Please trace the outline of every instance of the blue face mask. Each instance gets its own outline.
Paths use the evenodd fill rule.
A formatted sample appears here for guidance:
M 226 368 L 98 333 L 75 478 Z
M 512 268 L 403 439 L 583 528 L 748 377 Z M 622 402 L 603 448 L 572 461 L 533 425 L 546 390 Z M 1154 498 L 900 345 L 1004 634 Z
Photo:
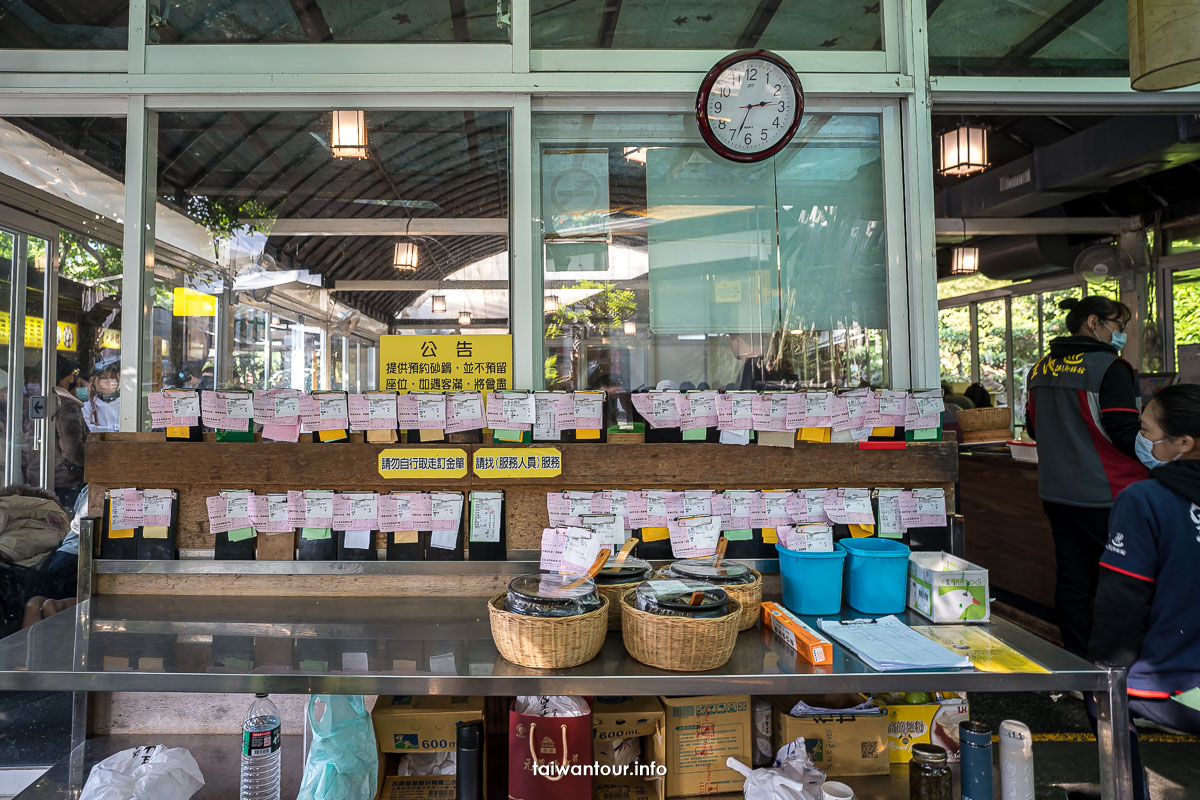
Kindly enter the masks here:
M 1138 458 L 1144 466 L 1151 470 L 1160 467 L 1165 466 L 1168 462 L 1161 461 L 1154 456 L 1153 449 L 1157 444 L 1168 440 L 1166 438 L 1151 442 L 1143 434 L 1139 432 L 1135 440 L 1135 452 Z M 1172 461 L 1177 460 L 1179 456 L 1178 454 Z
M 1127 334 L 1121 331 L 1117 331 L 1112 334 L 1111 344 L 1119 351 L 1123 350 L 1127 342 Z
M 88 389 L 80 387 L 75 389 L 75 394 L 78 399 L 83 402 L 87 402 L 88 398 Z

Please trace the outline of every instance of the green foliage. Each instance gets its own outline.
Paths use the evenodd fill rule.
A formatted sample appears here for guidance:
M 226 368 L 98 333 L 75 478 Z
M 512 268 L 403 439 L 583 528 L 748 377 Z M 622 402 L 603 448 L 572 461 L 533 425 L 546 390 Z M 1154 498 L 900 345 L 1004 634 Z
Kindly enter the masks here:
M 583 299 L 568 305 L 563 305 L 547 316 L 545 324 L 545 339 L 555 339 L 569 334 L 574 340 L 575 335 L 590 329 L 602 335 L 621 328 L 626 320 L 633 318 L 637 309 L 635 294 L 632 290 L 620 289 L 614 283 L 582 280 L 568 290 L 598 290 Z M 546 380 L 551 383 L 559 378 L 554 357 L 550 357 L 544 366 Z M 571 341 L 572 352 L 576 349 L 576 343 Z
M 1200 344 L 1200 281 L 1195 280 L 1188 282 L 1177 282 L 1174 287 L 1174 328 L 1176 345 L 1187 344 Z
M 266 231 L 274 220 L 274 207 L 254 199 L 239 201 L 228 197 L 187 196 L 183 203 L 184 208 L 188 216 L 205 227 L 217 242 L 226 239 L 240 231 Z M 254 221 L 248 224 L 241 221 L 246 219 Z
M 60 234 L 60 273 L 66 277 L 80 282 L 102 278 L 121 276 L 123 268 L 123 249 L 64 230 Z M 109 287 L 119 290 L 121 284 L 117 281 L 111 281 Z

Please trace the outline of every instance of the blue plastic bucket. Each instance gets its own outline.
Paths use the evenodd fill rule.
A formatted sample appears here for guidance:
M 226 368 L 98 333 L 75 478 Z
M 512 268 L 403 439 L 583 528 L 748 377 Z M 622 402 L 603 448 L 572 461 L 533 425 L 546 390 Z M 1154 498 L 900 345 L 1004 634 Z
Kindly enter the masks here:
M 906 606 L 908 563 L 910 549 L 899 541 L 873 538 L 844 539 L 836 543 L 849 554 L 845 560 L 845 598 L 847 605 L 860 612 L 871 614 L 894 614 L 903 612 Z
M 836 615 L 841 611 L 843 567 L 846 551 L 837 549 L 831 552 L 805 552 L 792 550 L 776 543 L 779 560 L 784 605 L 794 613 L 802 615 Z

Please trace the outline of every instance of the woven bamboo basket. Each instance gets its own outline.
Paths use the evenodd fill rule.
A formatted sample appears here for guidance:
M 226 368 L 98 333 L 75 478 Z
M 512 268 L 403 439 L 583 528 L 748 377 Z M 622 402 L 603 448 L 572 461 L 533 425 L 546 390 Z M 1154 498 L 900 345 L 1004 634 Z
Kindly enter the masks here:
M 740 615 L 738 631 L 743 631 L 755 626 L 761 611 L 763 581 L 761 573 L 747 567 L 748 571 L 754 575 L 755 580 L 749 584 L 715 584 L 742 605 Z M 619 603 L 620 597 L 628 587 L 623 587 L 621 593 L 615 598 L 611 595 L 607 595 L 611 601 L 618 605 L 617 613 L 620 614 Z M 655 577 L 662 577 L 667 573 L 668 567 L 663 567 L 656 572 Z
M 738 606 L 738 610 L 724 617 L 712 619 L 694 619 L 653 614 L 639 610 L 633 606 L 634 589 L 627 589 L 621 600 L 622 626 L 624 646 L 631 657 L 647 665 L 671 671 L 698 672 L 721 667 L 730 659 L 737 637 L 740 618 L 740 603 L 731 596 L 730 601 Z
M 620 630 L 622 626 L 621 599 L 626 592 L 642 583 L 645 579 L 637 580 L 620 584 L 597 584 L 597 589 L 600 595 L 608 600 L 609 604 L 607 630 Z
M 507 660 L 521 666 L 542 669 L 553 669 L 573 667 L 591 660 L 599 653 L 607 634 L 608 598 L 602 597 L 602 608 L 581 615 L 566 617 L 536 617 L 513 613 L 504 609 L 505 592 L 491 598 L 488 606 L 492 636 L 499 652 Z
M 974 431 L 989 431 L 1001 429 L 1007 430 L 1011 428 L 1012 417 L 1010 408 L 1004 407 L 1002 408 L 978 408 L 959 411 L 957 415 L 958 425 L 963 432 Z

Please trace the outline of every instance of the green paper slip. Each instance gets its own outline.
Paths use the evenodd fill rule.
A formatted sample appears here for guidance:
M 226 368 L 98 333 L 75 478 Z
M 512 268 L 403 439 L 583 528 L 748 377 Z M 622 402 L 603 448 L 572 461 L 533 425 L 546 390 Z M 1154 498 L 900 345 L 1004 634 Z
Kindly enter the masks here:
M 725 538 L 730 541 L 749 541 L 753 539 L 753 534 L 752 529 L 736 529 L 724 531 Z
M 708 433 L 707 428 L 683 429 L 682 436 L 683 441 L 705 441 Z
M 228 531 L 228 541 L 232 543 L 252 538 L 256 536 L 256 530 L 252 527 L 245 527 Z
M 929 429 L 921 429 L 913 431 L 913 441 L 936 441 L 941 439 L 941 428 L 931 428 Z
M 1171 699 L 1188 707 L 1194 710 L 1200 711 L 1200 687 L 1196 687 L 1177 695 L 1174 695 Z
M 523 431 L 504 430 L 498 429 L 493 432 L 493 441 L 512 442 L 522 442 Z
M 304 540 L 325 540 L 331 538 L 331 529 L 325 528 L 314 528 L 304 527 L 301 532 L 301 538 Z

